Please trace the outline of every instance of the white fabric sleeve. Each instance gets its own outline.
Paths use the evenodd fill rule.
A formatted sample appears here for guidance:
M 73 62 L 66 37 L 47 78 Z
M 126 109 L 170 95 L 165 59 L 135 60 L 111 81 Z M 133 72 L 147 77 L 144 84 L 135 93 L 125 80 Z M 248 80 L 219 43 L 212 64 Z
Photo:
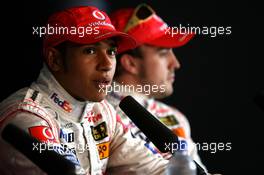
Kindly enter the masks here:
M 126 130 L 120 120 L 117 120 L 116 125 L 115 133 L 112 141 L 110 145 L 110 157 L 108 167 L 108 172 L 111 174 L 148 174 L 157 175 L 164 174 L 165 169 L 167 164 L 168 164 L 168 160 L 166 160 L 157 154 L 155 155 L 148 149 L 144 146 L 144 141 L 138 138 L 133 138 L 130 133 L 130 129 Z
M 0 174 L 7 175 L 22 175 L 26 174 L 43 175 L 48 175 L 45 173 L 36 165 L 24 155 L 17 150 L 11 145 L 5 141 L 4 141 L 2 137 L 0 139 L 0 163 L 1 161 L 0 168 Z M 14 116 L 10 116 L 10 119 L 1 126 L 1 134 L 3 129 L 7 124 L 11 123 L 26 131 L 28 127 L 29 127 L 35 124 L 40 124 L 40 123 L 44 124 L 45 122 L 40 120 L 35 117 L 35 115 L 28 113 L 19 113 L 18 115 Z M 33 150 L 33 146 L 32 144 L 32 148 Z M 19 144 L 21 143 L 16 143 Z

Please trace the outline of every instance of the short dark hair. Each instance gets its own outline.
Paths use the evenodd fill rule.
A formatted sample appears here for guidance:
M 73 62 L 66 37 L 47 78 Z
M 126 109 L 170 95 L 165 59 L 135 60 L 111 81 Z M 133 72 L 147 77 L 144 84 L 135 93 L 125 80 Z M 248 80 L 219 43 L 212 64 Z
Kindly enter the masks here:
M 116 58 L 116 66 L 115 77 L 117 77 L 121 75 L 123 71 L 123 70 L 120 60 L 123 55 L 127 54 L 132 56 L 133 57 L 142 59 L 143 57 L 142 51 L 139 46 L 138 48 L 137 46 L 137 48 L 126 51 L 117 55 Z

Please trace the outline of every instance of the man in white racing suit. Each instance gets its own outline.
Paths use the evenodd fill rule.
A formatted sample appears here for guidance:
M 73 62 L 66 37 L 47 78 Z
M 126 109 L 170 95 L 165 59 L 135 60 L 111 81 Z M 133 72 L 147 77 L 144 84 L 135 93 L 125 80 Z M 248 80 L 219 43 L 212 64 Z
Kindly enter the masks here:
M 70 29 L 76 28 L 75 33 L 47 35 L 44 40 L 44 65 L 37 80 L 31 84 L 31 86 L 20 90 L 10 96 L 0 104 L 0 127 L 2 132 L 6 125 L 12 123 L 40 141 L 47 144 L 49 148 L 57 152 L 74 164 L 76 168 L 76 174 L 89 174 L 93 175 L 110 174 L 163 174 L 168 161 L 156 155 L 150 153 L 141 140 L 132 138 L 130 134 L 113 108 L 104 98 L 106 94 L 99 91 L 99 87 L 110 85 L 114 74 L 116 61 L 115 57 L 116 51 L 122 51 L 135 47 L 135 42 L 132 38 L 125 34 L 115 30 L 106 14 L 94 7 L 88 6 L 70 8 L 57 13 L 51 16 L 48 22 L 49 26 L 57 27 L 61 26 Z M 1 157 L 0 174 L 45 174 L 42 170 L 0 137 Z M 82 35 L 76 31 L 81 27 L 92 33 Z M 38 150 L 41 145 L 32 145 L 32 149 Z
M 172 48 L 183 46 L 195 35 L 191 33 L 176 34 L 172 37 L 168 31 L 170 29 L 167 25 L 155 12 L 151 7 L 146 4 L 141 4 L 134 8 L 122 8 L 115 11 L 110 15 L 111 20 L 118 31 L 125 32 L 136 39 L 138 44 L 136 48 L 132 50 L 129 50 L 118 55 L 117 66 L 113 84 L 107 97 L 108 101 L 113 105 L 124 122 L 129 127 L 131 127 L 132 135 L 140 138 L 146 141 L 145 145 L 156 154 L 158 151 L 148 139 L 130 120 L 122 111 L 118 106 L 121 99 L 128 95 L 132 95 L 140 103 L 163 123 L 171 129 L 179 138 L 180 142 L 176 149 L 186 150 L 191 157 L 203 167 L 205 168 L 201 161 L 197 152 L 197 148 L 191 137 L 190 126 L 186 117 L 178 110 L 154 99 L 155 98 L 160 99 L 173 94 L 174 71 L 180 69 L 180 64 L 173 52 Z M 164 158 L 169 158 L 169 154 L 164 154 Z

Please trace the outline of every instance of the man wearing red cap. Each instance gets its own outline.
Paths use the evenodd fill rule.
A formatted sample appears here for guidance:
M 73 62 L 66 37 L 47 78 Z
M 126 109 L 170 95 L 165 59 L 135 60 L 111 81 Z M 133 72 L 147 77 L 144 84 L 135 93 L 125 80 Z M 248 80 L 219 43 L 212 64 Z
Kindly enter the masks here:
M 1 133 L 7 124 L 14 124 L 26 132 L 40 141 L 47 144 L 48 148 L 57 152 L 70 161 L 75 165 L 75 174 L 84 174 L 99 175 L 107 173 L 114 174 L 162 174 L 168 161 L 153 154 L 151 155 L 149 150 L 144 147 L 144 143 L 139 139 L 133 139 L 116 114 L 112 106 L 107 103 L 104 99 L 106 95 L 100 88 L 110 85 L 115 71 L 116 61 L 116 51 L 122 52 L 128 49 L 135 47 L 136 43 L 130 36 L 124 33 L 116 31 L 106 14 L 94 7 L 87 6 L 71 8 L 57 13 L 49 18 L 46 31 L 47 33 L 44 39 L 44 65 L 37 80 L 28 87 L 21 89 L 9 97 L 0 104 L 0 119 Z M 1 159 L 0 174 L 43 174 L 42 171 L 5 141 L 0 137 L 1 153 Z M 35 151 L 38 151 L 40 145 L 34 145 Z
M 194 35 L 189 33 L 183 34 L 178 33 L 173 36 L 168 34 L 168 26 L 154 11 L 151 7 L 145 4 L 141 4 L 135 8 L 128 8 L 120 9 L 112 13 L 110 17 L 112 22 L 118 31 L 125 32 L 137 40 L 137 48 L 118 54 L 117 67 L 113 84 L 113 90 L 107 97 L 108 101 L 114 106 L 126 125 L 131 126 L 132 135 L 140 138 L 146 141 L 145 145 L 155 153 L 157 152 L 152 143 L 146 137 L 128 118 L 118 107 L 119 101 L 127 95 L 131 95 L 148 110 L 158 118 L 162 122 L 170 128 L 180 139 L 181 143 L 187 145 L 186 147 L 179 145 L 182 149 L 186 149 L 189 155 L 197 162 L 204 167 L 198 155 L 196 146 L 192 140 L 190 132 L 190 127 L 187 118 L 180 112 L 176 109 L 154 99 L 154 98 L 158 99 L 166 97 L 173 93 L 174 71 L 180 69 L 180 65 L 171 48 L 179 47 L 185 45 Z M 164 155 L 165 158 L 170 156 Z

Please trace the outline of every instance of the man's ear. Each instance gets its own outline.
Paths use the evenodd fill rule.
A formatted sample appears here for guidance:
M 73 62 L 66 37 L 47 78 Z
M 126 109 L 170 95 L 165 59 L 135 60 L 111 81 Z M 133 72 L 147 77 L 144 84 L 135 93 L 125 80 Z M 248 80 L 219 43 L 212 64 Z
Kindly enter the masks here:
M 132 74 L 136 75 L 139 74 L 140 68 L 140 59 L 138 59 L 128 54 L 124 54 L 120 59 L 120 63 L 121 63 L 123 69 L 129 73 Z
M 61 54 L 57 49 L 53 48 L 47 48 L 46 51 L 45 56 L 46 62 L 48 66 L 51 70 L 55 72 L 60 70 L 63 69 L 63 62 L 62 58 L 63 59 Z

